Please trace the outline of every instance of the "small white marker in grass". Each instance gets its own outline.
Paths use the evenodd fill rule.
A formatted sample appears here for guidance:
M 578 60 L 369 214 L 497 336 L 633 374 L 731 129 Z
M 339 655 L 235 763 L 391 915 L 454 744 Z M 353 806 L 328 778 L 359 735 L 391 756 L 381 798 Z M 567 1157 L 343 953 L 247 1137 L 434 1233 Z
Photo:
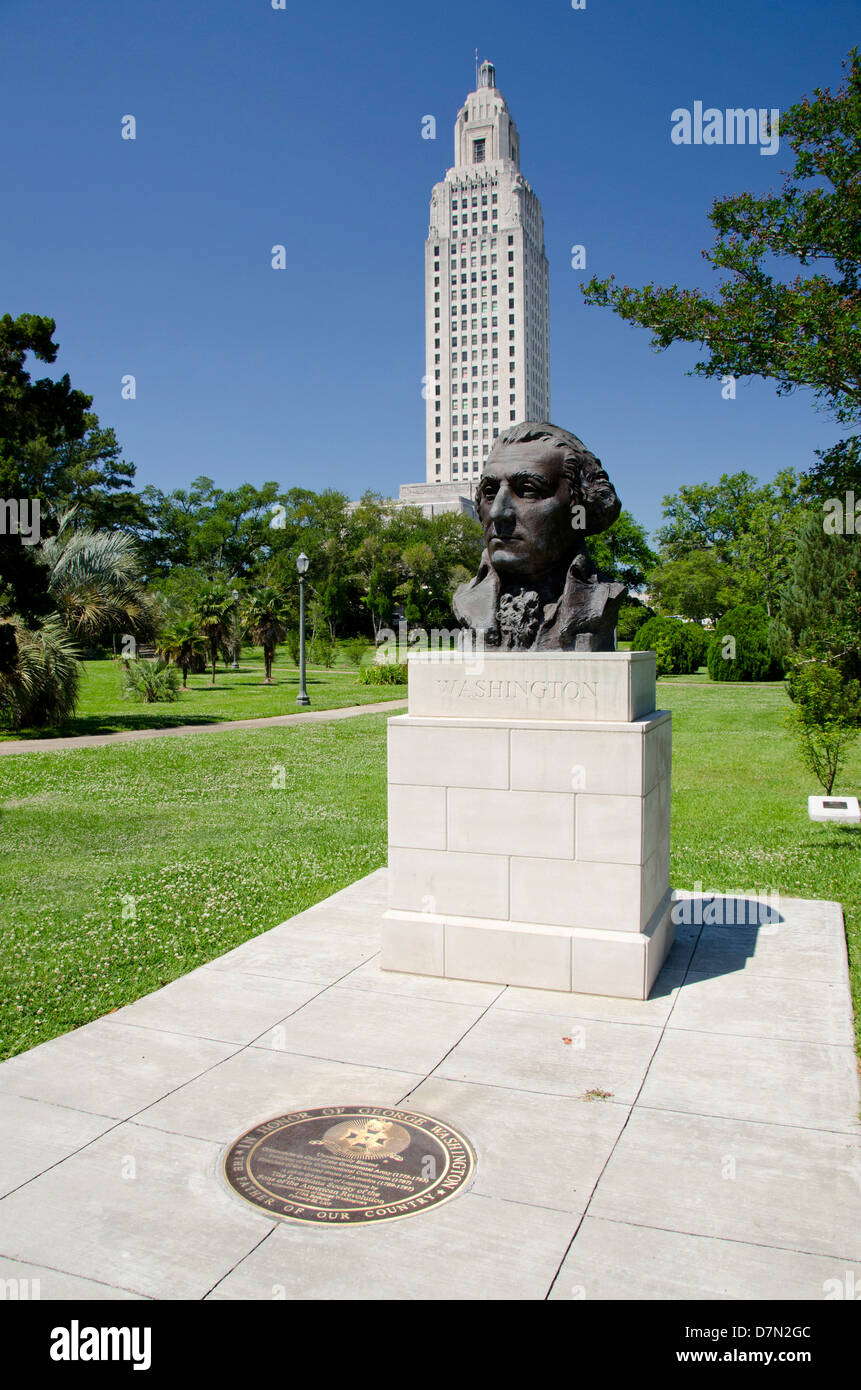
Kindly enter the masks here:
M 808 797 L 808 811 L 810 819 L 817 822 L 834 822 L 848 824 L 861 824 L 861 810 L 857 797 L 824 796 L 812 795 Z

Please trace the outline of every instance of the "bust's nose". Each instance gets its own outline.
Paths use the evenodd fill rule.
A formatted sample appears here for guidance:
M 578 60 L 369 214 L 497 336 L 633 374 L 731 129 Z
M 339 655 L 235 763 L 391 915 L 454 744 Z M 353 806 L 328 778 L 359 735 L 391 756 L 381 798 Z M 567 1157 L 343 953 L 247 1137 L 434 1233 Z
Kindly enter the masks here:
M 489 512 L 489 519 L 495 523 L 502 521 L 513 521 L 515 516 L 512 496 L 507 483 L 503 482 L 498 489 Z

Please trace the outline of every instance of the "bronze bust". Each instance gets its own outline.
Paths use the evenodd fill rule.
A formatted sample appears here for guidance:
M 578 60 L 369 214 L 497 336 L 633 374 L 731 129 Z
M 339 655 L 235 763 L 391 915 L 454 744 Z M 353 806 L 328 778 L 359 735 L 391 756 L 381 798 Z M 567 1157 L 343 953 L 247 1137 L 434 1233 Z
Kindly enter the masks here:
M 486 543 L 477 575 L 454 592 L 453 612 L 460 625 L 470 629 L 490 647 L 506 650 L 552 650 L 612 651 L 618 610 L 626 591 L 625 585 L 601 580 L 585 548 L 585 537 L 608 529 L 619 515 L 622 504 L 599 461 L 574 434 L 546 422 L 523 422 L 500 434 L 489 456 L 477 490 L 476 504 Z

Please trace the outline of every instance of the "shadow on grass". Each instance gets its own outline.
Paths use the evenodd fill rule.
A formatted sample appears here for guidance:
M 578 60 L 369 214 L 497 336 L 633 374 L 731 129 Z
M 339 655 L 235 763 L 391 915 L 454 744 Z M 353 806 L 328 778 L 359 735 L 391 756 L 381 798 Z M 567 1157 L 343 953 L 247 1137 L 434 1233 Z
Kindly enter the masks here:
M 4 728 L 0 733 L 3 741 L 29 741 L 109 734 L 121 732 L 154 729 L 164 729 L 190 725 L 206 725 L 223 721 L 221 716 L 200 714 L 150 715 L 132 713 L 127 715 L 118 714 L 81 716 L 66 724 L 50 728 L 12 730 Z

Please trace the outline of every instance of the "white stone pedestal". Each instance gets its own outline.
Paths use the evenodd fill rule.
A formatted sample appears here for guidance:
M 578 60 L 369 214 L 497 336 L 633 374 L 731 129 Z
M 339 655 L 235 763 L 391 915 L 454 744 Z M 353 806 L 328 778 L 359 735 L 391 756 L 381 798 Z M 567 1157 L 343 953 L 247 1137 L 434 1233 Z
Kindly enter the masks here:
M 389 906 L 382 929 L 382 968 L 396 971 L 645 1000 L 673 941 L 669 875 L 671 714 L 655 710 L 655 658 L 653 653 L 478 653 L 474 655 L 426 652 L 409 657 L 409 713 L 389 720 Z

